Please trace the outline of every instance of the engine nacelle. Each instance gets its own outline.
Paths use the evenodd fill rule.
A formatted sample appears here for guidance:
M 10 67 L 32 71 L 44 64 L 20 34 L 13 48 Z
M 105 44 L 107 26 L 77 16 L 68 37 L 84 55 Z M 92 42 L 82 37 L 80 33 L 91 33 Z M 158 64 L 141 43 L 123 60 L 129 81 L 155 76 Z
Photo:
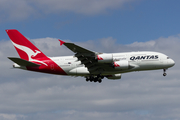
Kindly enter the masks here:
M 113 67 L 116 69 L 120 69 L 124 70 L 129 68 L 129 62 L 124 60 L 122 61 L 118 61 L 114 62 Z
M 112 63 L 113 61 L 113 55 L 111 54 L 101 54 L 97 55 L 98 64 L 99 63 Z
M 108 79 L 114 79 L 112 80 L 117 79 L 121 79 L 121 74 L 115 74 L 106 76 Z

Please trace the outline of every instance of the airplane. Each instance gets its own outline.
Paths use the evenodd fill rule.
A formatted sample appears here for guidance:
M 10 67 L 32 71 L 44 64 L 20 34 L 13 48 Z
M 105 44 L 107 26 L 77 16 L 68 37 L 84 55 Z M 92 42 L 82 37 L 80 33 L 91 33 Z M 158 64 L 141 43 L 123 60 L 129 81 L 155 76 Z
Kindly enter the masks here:
M 122 73 L 132 72 L 135 71 L 139 71 L 154 70 L 163 69 L 163 76 L 167 76 L 166 70 L 171 67 L 175 65 L 175 62 L 169 57 L 163 53 L 147 51 L 135 52 L 113 53 L 101 53 L 92 51 L 77 45 L 73 43 L 65 42 L 59 39 L 60 45 L 64 45 L 76 54 L 72 56 L 50 57 L 48 57 L 42 52 L 25 37 L 16 29 L 8 29 L 6 31 L 11 41 L 14 46 L 20 57 L 21 58 L 11 57 L 7 57 L 14 62 L 13 67 L 25 70 L 59 75 L 80 76 L 85 77 L 87 81 L 93 82 L 97 82 L 101 83 L 104 77 L 111 80 L 116 80 L 121 79 Z

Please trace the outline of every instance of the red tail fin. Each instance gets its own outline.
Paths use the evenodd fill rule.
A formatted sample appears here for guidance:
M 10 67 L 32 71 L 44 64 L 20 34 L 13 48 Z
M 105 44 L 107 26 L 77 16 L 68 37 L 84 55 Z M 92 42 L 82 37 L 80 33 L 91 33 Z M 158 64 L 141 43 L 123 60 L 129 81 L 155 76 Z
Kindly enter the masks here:
M 26 38 L 18 31 L 13 29 L 9 30 L 6 30 L 6 31 L 12 42 L 19 55 L 22 59 L 30 61 L 36 59 L 46 57 L 46 55 L 44 54 L 35 46 Z

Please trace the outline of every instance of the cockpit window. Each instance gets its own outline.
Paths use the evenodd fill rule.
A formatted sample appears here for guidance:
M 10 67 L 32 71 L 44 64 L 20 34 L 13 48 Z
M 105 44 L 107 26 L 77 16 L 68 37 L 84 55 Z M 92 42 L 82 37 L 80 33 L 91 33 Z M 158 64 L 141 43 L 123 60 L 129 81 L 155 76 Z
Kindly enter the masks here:
M 167 59 L 170 59 L 170 57 L 167 57 Z

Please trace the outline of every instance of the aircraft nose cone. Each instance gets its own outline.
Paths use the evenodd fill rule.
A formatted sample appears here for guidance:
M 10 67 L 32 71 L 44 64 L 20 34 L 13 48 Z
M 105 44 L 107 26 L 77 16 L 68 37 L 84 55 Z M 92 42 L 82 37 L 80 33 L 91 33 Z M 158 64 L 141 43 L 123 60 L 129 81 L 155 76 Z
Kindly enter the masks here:
M 175 64 L 174 60 L 170 59 L 169 58 L 169 62 L 168 62 L 170 66 L 174 66 Z

